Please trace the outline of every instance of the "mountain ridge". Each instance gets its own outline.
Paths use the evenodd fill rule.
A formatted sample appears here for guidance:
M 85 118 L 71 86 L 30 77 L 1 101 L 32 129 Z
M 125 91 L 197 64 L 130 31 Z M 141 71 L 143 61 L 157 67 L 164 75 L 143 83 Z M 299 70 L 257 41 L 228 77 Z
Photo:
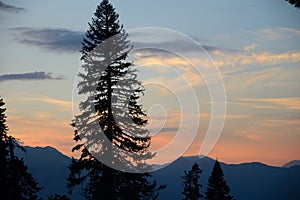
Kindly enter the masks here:
M 247 161 L 239 163 L 229 163 L 222 161 L 219 160 L 219 162 L 220 162 L 227 165 L 234 165 L 253 164 L 259 164 L 271 167 L 275 167 L 284 168 L 293 166 L 298 165 L 300 166 L 300 160 L 292 160 L 280 166 L 276 166 L 274 165 L 268 164 L 258 161 Z M 64 156 L 70 159 L 73 159 L 69 156 L 64 154 L 57 149 L 51 146 L 43 146 L 45 147 L 39 146 L 34 146 L 36 147 L 30 146 L 22 146 L 26 149 L 41 149 L 41 150 L 45 149 L 49 149 L 55 151 Z M 200 155 L 194 155 L 190 156 L 182 156 L 178 158 L 193 158 L 197 159 L 208 158 L 215 161 L 215 159 L 206 156 Z M 159 164 L 155 164 L 153 165 L 160 166 L 167 166 L 172 163 L 172 162 L 170 163 Z
M 297 189 L 300 188 L 300 166 L 296 166 L 288 168 L 268 165 L 260 162 L 255 162 L 236 164 L 229 164 L 220 162 L 222 168 L 224 172 L 224 176 L 231 190 L 232 195 L 237 199 L 243 200 L 260 199 L 264 200 L 273 199 L 286 199 L 295 200 L 300 199 L 300 191 Z M 69 174 L 68 167 L 71 162 L 71 158 L 63 154 L 56 149 L 50 146 L 44 147 L 35 147 L 25 146 L 26 155 L 19 150 L 16 151 L 16 155 L 23 158 L 30 171 L 44 189 L 38 194 L 46 200 L 48 195 L 56 193 L 61 194 L 67 194 L 66 183 L 66 178 Z M 183 156 L 159 170 L 151 172 L 154 180 L 161 184 L 166 184 L 167 188 L 160 193 L 159 200 L 177 199 L 181 199 L 182 185 L 182 180 L 181 176 L 184 174 L 184 170 L 190 170 L 193 163 L 198 163 L 203 172 L 200 176 L 200 182 L 203 186 L 201 189 L 201 193 L 205 192 L 208 178 L 210 175 L 215 160 L 209 157 L 191 156 Z M 75 200 L 84 199 L 80 195 L 80 191 L 77 187 L 70 199 Z
M 282 167 L 287 168 L 293 167 L 296 166 L 300 166 L 300 160 L 293 160 L 283 165 L 282 166 Z

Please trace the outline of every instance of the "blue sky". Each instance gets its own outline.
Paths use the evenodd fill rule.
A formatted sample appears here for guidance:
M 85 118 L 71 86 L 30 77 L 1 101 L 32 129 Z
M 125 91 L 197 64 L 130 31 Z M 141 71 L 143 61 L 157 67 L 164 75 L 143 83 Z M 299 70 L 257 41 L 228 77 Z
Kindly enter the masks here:
M 168 0 L 162 1 L 142 1 L 138 0 L 126 1 L 110 0 L 120 15 L 120 21 L 127 30 L 144 27 L 159 27 L 172 29 L 187 35 L 206 47 L 219 69 L 224 82 L 228 101 L 226 122 L 221 137 L 210 155 L 229 162 L 260 161 L 276 165 L 280 165 L 292 159 L 299 159 L 300 151 L 299 147 L 300 103 L 299 73 L 300 59 L 300 11 L 283 0 L 242 0 L 222 1 L 218 2 L 205 0 L 181 1 Z M 0 58 L 1 62 L 0 81 L 1 95 L 6 102 L 8 110 L 8 122 L 12 134 L 21 139 L 25 145 L 39 146 L 52 145 L 70 156 L 70 149 L 73 144 L 72 137 L 72 128 L 67 125 L 72 120 L 72 93 L 74 80 L 80 64 L 78 49 L 83 35 L 99 1 L 90 0 L 86 1 L 56 0 L 50 1 L 38 0 L 3 0 L 0 9 L 0 21 L 1 37 Z M 173 67 L 177 66 L 182 67 L 201 100 L 203 122 L 200 126 L 198 135 L 193 144 L 185 155 L 197 154 L 207 126 L 210 114 L 209 96 L 205 84 L 198 80 L 194 81 L 193 72 L 183 63 L 169 55 L 158 53 L 143 62 L 158 62 L 165 66 Z M 154 146 L 162 146 L 172 139 L 178 120 L 175 116 L 179 113 L 176 98 L 171 95 L 161 96 L 162 91 L 150 89 L 152 98 L 144 99 L 146 109 L 154 102 L 164 104 L 170 116 L 165 128 L 166 133 L 154 139 Z M 172 77 L 167 71 L 156 78 Z M 206 60 L 199 57 L 194 60 L 205 65 Z M 178 87 L 178 82 L 171 83 L 174 87 Z M 161 113 L 157 112 L 157 120 Z M 178 43 L 178 47 L 184 47 Z M 181 94 L 185 95 L 184 89 Z

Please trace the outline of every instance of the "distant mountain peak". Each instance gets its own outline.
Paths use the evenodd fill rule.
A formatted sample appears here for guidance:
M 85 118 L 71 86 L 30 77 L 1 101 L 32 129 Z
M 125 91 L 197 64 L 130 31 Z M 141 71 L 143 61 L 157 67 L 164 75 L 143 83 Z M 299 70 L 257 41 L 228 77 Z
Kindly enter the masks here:
M 283 165 L 282 167 L 287 168 L 289 168 L 295 166 L 300 166 L 300 160 L 294 160 L 292 161 L 291 161 Z
M 57 153 L 62 154 L 59 150 L 53 147 L 49 146 L 42 147 L 40 146 L 31 147 L 29 146 L 25 146 L 25 150 L 26 148 L 30 149 L 41 150 L 55 152 L 59 152 Z
M 215 160 L 211 158 L 203 155 L 193 155 L 191 156 L 182 156 L 178 158 L 193 160 L 192 159 L 198 160 L 199 159 L 206 159 Z
M 30 147 L 32 146 L 25 146 L 25 148 L 29 148 L 38 149 L 43 149 L 47 150 L 47 149 L 52 150 L 59 151 L 53 147 L 49 146 L 42 147 L 40 146 Z

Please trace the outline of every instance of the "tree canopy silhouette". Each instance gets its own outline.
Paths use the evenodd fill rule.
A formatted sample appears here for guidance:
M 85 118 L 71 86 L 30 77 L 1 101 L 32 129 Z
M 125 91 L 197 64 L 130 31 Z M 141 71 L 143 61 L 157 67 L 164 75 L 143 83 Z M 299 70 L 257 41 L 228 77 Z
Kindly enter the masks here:
M 298 8 L 300 8 L 300 0 L 285 0 L 287 1 L 295 7 Z
M 82 66 L 83 72 L 79 72 L 78 95 L 86 95 L 85 100 L 81 101 L 79 106 L 80 114 L 75 117 L 72 123 L 75 129 L 74 140 L 78 143 L 71 151 L 81 151 L 81 157 L 77 160 L 73 158 L 70 167 L 70 175 L 68 178 L 68 187 L 71 191 L 76 185 L 85 184 L 83 191 L 86 199 L 154 199 L 158 196 L 158 192 L 164 186 L 156 186 L 156 182 L 148 181 L 151 176 L 149 173 L 126 173 L 116 169 L 122 168 L 123 171 L 136 167 L 139 169 L 144 169 L 150 167 L 143 162 L 155 156 L 148 149 L 151 138 L 144 127 L 147 122 L 147 117 L 138 101 L 144 90 L 141 82 L 137 79 L 136 70 L 133 66 L 133 63 L 128 61 L 128 54 L 132 47 L 127 39 L 127 34 L 118 20 L 119 16 L 108 0 L 103 0 L 97 8 L 82 43 L 81 58 L 83 62 Z M 102 159 L 110 162 L 103 164 Z
M 38 199 L 37 192 L 41 189 L 31 174 L 27 172 L 27 167 L 24 163 L 23 159 L 19 159 L 14 153 L 15 147 L 20 148 L 25 151 L 18 143 L 18 141 L 7 133 L 9 129 L 6 123 L 6 116 L 5 114 L 6 108 L 4 108 L 5 103 L 4 103 L 2 98 L 0 98 L 0 151 L 0 178 L 1 198 L 5 200 L 13 200 L 17 199 L 22 200 L 33 200 Z
M 182 176 L 183 179 L 184 189 L 182 193 L 185 197 L 184 196 L 184 200 L 197 200 L 203 197 L 203 196 L 200 192 L 200 187 L 202 187 L 202 186 L 199 181 L 200 175 L 202 172 L 202 171 L 197 163 L 194 163 L 191 170 L 187 171 L 184 171 L 184 176 Z
M 231 200 L 235 199 L 230 195 L 230 189 L 227 184 L 225 178 L 224 180 L 224 175 L 220 165 L 218 161 L 216 159 L 211 175 L 208 180 L 208 187 L 206 192 L 205 193 L 205 199 L 208 200 Z
M 48 200 L 70 200 L 70 198 L 65 195 L 53 194 L 48 196 Z

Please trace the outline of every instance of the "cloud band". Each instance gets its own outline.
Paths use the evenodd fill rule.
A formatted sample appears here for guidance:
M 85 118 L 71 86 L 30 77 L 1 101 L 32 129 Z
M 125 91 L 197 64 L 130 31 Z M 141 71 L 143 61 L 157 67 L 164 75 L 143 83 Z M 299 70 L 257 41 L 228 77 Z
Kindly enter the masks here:
M 38 72 L 37 71 L 35 72 L 24 73 L 14 74 L 6 74 L 0 75 L 0 82 L 15 80 L 20 80 L 24 81 L 29 80 L 61 80 L 65 79 L 62 75 L 58 76 L 53 76 L 52 73 L 47 73 L 42 71 Z

